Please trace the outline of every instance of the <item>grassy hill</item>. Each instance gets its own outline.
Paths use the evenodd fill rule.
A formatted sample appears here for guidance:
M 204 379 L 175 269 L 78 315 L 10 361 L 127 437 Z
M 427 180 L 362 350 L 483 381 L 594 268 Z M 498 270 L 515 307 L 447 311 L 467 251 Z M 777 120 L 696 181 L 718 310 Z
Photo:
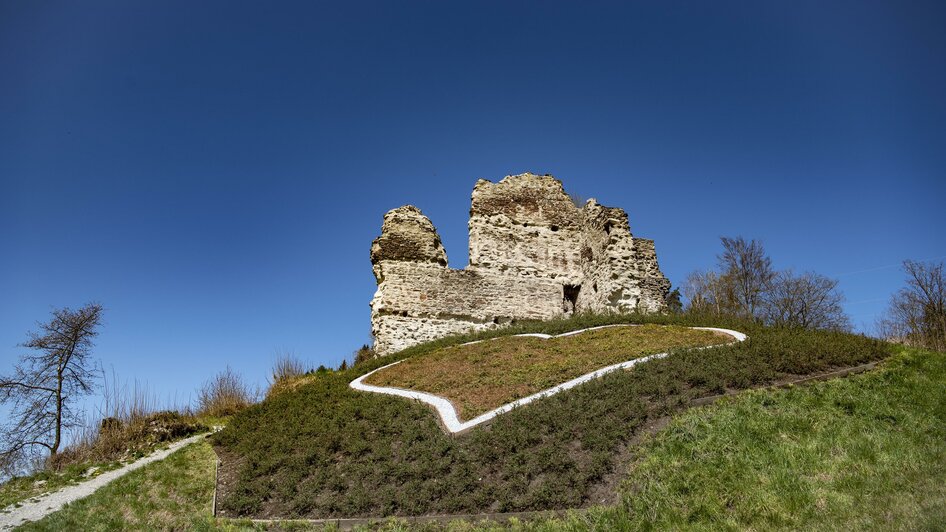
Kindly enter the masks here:
M 582 529 L 665 530 L 669 529 L 754 530 L 943 530 L 946 519 L 946 388 L 946 354 L 905 348 L 881 367 L 866 374 L 780 390 L 750 391 L 709 406 L 683 412 L 638 450 L 622 486 L 619 504 L 530 526 L 537 529 Z
M 620 412 L 638 412 L 652 422 L 666 413 L 677 412 L 661 431 L 640 433 L 647 420 L 625 427 L 616 450 L 630 442 L 624 453 L 610 453 L 613 498 L 607 504 L 570 512 L 562 518 L 513 524 L 518 530 L 809 529 L 898 529 L 941 530 L 946 518 L 946 359 L 946 354 L 897 347 L 885 362 L 869 373 L 802 386 L 741 392 L 709 406 L 678 411 L 682 402 L 714 387 L 694 384 L 730 359 L 729 370 L 749 361 L 736 352 L 708 359 L 693 372 L 668 361 L 653 365 L 644 381 L 624 380 L 645 367 L 589 385 L 588 393 L 564 394 L 510 414 L 523 422 L 542 423 L 550 414 L 615 399 L 619 394 L 594 397 L 592 390 L 624 389 L 623 399 L 638 405 Z M 207 443 L 197 444 L 124 477 L 91 497 L 26 528 L 39 530 L 128 528 L 228 530 L 265 527 L 247 521 L 213 520 L 210 516 L 213 458 Z M 363 409 L 372 403 L 349 404 L 355 398 L 332 395 L 336 375 L 282 395 L 246 414 L 243 428 L 227 437 L 252 449 L 247 439 L 273 427 L 275 413 L 293 410 L 362 413 L 360 420 L 338 424 L 349 429 L 325 460 L 340 464 L 339 472 L 354 471 L 353 463 L 380 467 L 393 484 L 407 467 L 406 462 L 386 464 L 366 459 L 379 454 L 364 452 L 360 461 L 351 455 L 354 436 L 364 437 L 381 428 L 391 431 L 372 440 L 407 442 L 410 435 L 428 439 L 433 456 L 445 461 L 467 453 L 489 456 L 474 444 L 493 445 L 493 464 L 507 465 L 520 473 L 541 463 L 525 461 L 528 450 L 543 449 L 539 441 L 514 438 L 527 434 L 500 423 L 474 437 L 442 438 L 433 433 L 409 432 L 389 424 L 378 425 Z M 769 362 L 738 373 L 731 381 L 718 374 L 721 390 L 733 382 L 752 385 L 748 376 L 768 367 L 767 382 L 792 360 L 812 371 L 821 364 L 888 356 L 888 347 L 865 339 L 819 333 L 805 340 L 792 340 L 776 330 L 747 353 L 762 349 L 773 355 Z M 310 475 L 326 470 L 326 462 L 304 462 L 297 458 L 324 426 L 298 416 L 278 425 L 284 430 L 297 423 L 289 456 L 271 456 L 269 480 L 284 478 L 287 458 Z M 591 441 L 589 430 L 604 426 L 594 421 L 605 406 L 540 432 L 548 446 L 558 442 Z M 540 473 L 562 479 L 562 463 L 553 462 Z M 646 402 L 628 398 L 631 392 L 654 393 Z M 497 525 L 454 526 L 463 530 L 494 529 Z M 254 419 L 268 422 L 257 431 L 246 430 Z M 260 442 L 264 449 L 283 439 L 273 436 Z M 251 486 L 262 482 L 249 475 L 240 480 Z M 416 414 L 429 420 L 434 414 L 422 407 Z M 261 498 L 265 501 L 284 496 L 275 490 Z M 390 523 L 381 529 L 404 530 L 406 526 Z M 458 477 L 445 467 L 443 481 Z M 264 457 L 255 453 L 243 459 L 258 462 Z M 358 393 L 365 398 L 397 399 Z M 297 523 L 288 529 L 308 529 Z M 690 382 L 675 389 L 671 383 Z
M 353 391 L 347 385 L 355 377 L 401 358 L 418 357 L 472 338 L 455 338 L 425 345 L 346 371 L 321 375 L 302 387 L 272 397 L 235 417 L 228 428 L 215 436 L 227 486 L 220 494 L 219 507 L 224 515 L 266 517 L 339 517 L 491 512 L 575 508 L 614 501 L 626 448 L 648 422 L 684 409 L 692 399 L 774 383 L 802 375 L 879 360 L 891 355 L 887 344 L 850 334 L 766 329 L 743 323 L 711 323 L 680 318 L 633 316 L 581 317 L 570 321 L 524 325 L 510 332 L 544 332 L 552 334 L 603 323 L 624 322 L 717 326 L 740 330 L 750 335 L 748 342 L 705 350 L 681 350 L 626 372 L 619 372 L 498 417 L 491 425 L 454 438 L 442 432 L 431 409 L 410 400 Z
M 168 411 L 150 412 L 140 411 L 124 415 L 122 419 L 111 417 L 107 425 L 64 449 L 48 467 L 28 476 L 11 478 L 0 484 L 0 509 L 79 483 L 93 476 L 115 469 L 151 453 L 171 442 L 202 432 L 209 431 L 209 427 L 219 423 L 218 419 Z
M 116 480 L 84 499 L 75 502 L 37 522 L 19 527 L 22 531 L 37 530 L 61 531 L 66 530 L 198 530 L 216 527 L 211 514 L 215 462 L 216 458 L 209 444 L 205 441 L 190 445 L 172 454 L 165 460 L 153 463 Z

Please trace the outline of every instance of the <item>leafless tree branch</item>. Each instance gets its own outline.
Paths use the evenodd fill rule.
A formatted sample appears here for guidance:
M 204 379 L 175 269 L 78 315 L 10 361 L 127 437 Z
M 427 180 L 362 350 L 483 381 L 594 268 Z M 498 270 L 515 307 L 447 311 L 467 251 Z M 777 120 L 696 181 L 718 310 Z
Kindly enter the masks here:
M 38 323 L 39 330 L 28 333 L 28 341 L 21 345 L 33 351 L 22 356 L 10 376 L 0 376 L 0 402 L 9 404 L 11 414 L 9 422 L 0 427 L 0 470 L 11 472 L 28 458 L 36 456 L 36 448 L 46 449 L 50 455 L 56 455 L 63 442 L 63 429 L 74 425 L 77 419 L 69 403 L 78 397 L 92 392 L 97 384 L 99 373 L 91 358 L 93 343 L 101 323 L 102 306 L 94 302 L 76 310 L 66 308 L 54 310 L 52 319 L 45 323 Z

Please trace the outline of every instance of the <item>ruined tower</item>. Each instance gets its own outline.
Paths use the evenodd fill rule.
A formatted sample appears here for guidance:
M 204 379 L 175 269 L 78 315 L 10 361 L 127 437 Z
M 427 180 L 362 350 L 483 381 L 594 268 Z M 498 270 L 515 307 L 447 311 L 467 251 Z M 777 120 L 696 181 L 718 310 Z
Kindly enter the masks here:
M 591 199 L 579 208 L 565 192 L 559 179 L 527 173 L 509 176 L 496 183 L 481 179 L 474 185 L 469 225 L 469 265 L 461 270 L 448 268 L 446 252 L 431 221 L 416 206 L 403 206 L 385 213 L 381 235 L 372 243 L 371 260 L 378 287 L 371 303 L 371 319 L 376 351 L 383 355 L 443 336 L 501 326 L 514 320 L 559 318 L 577 311 L 609 312 L 639 310 L 653 312 L 663 309 L 670 284 L 658 267 L 653 241 L 632 236 L 626 214 L 622 209 L 605 207 Z

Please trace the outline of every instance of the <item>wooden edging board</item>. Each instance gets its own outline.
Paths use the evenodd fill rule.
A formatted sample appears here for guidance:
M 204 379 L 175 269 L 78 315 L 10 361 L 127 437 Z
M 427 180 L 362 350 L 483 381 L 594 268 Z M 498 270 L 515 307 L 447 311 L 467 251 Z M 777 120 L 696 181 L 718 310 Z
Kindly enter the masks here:
M 513 519 L 526 520 L 544 518 L 563 517 L 568 511 L 549 510 L 545 511 L 511 512 L 505 513 L 438 515 L 426 516 L 395 516 L 384 518 L 346 518 L 324 519 L 252 519 L 251 522 L 261 524 L 302 524 L 326 526 L 334 526 L 341 530 L 349 530 L 361 526 L 378 526 L 392 521 L 416 524 L 423 524 L 430 523 L 447 524 L 454 521 L 463 521 L 474 523 L 485 521 L 502 523 Z M 234 518 L 233 522 L 240 521 Z

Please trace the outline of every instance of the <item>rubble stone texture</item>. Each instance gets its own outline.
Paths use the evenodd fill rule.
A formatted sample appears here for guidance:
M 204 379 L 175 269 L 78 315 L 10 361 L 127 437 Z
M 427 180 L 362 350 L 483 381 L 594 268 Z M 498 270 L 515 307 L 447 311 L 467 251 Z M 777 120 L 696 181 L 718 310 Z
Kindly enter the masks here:
M 446 254 L 434 225 L 418 208 L 408 205 L 389 211 L 384 217 L 381 235 L 372 243 L 371 260 L 378 287 L 371 303 L 371 319 L 376 351 L 383 355 L 448 335 L 503 326 L 516 320 L 551 319 L 582 311 L 598 312 L 662 311 L 671 284 L 658 267 L 653 241 L 632 236 L 627 215 L 622 209 L 602 206 L 592 199 L 577 208 L 557 178 L 528 173 L 508 176 L 496 183 L 479 179 L 473 190 L 469 226 L 469 265 L 461 270 L 448 268 Z

